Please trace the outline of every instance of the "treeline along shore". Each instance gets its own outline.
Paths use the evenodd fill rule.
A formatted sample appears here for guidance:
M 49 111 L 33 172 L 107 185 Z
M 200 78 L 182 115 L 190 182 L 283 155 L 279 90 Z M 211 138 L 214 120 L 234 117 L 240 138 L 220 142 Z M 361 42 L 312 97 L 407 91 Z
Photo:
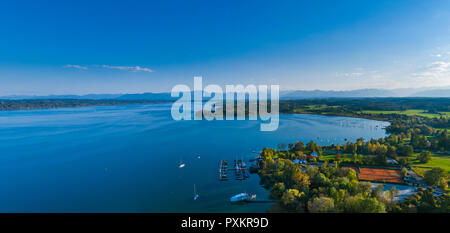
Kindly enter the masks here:
M 166 100 L 121 100 L 107 99 L 103 100 L 83 99 L 29 99 L 23 100 L 0 100 L 0 111 L 15 110 L 21 110 L 44 109 L 49 109 L 60 108 L 75 107 L 98 106 L 128 105 L 133 104 L 140 104 L 161 103 L 170 102 Z
M 373 114 L 369 114 L 361 111 L 385 111 L 386 114 L 390 111 L 405 111 L 413 109 L 421 109 L 427 113 L 434 114 L 450 112 L 450 98 L 329 98 L 327 99 L 309 99 L 287 100 L 279 100 L 280 113 L 305 113 L 325 115 L 341 115 L 358 117 L 359 116 L 366 116 L 373 118 Z M 0 110 L 42 109 L 46 108 L 73 107 L 115 105 L 156 103 L 171 102 L 175 100 L 163 99 L 93 99 L 61 99 L 43 98 L 41 99 L 0 99 Z M 270 100 L 268 106 L 270 112 Z

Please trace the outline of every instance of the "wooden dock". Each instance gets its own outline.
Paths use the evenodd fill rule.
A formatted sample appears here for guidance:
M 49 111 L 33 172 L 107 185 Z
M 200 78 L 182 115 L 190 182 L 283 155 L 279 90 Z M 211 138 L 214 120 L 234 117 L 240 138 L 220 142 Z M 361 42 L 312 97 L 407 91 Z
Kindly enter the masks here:
M 224 180 L 228 180 L 228 160 L 221 160 L 220 164 L 219 173 L 219 180 L 224 181 Z
M 234 172 L 235 178 L 237 180 L 244 180 L 248 178 L 249 174 L 246 169 L 247 168 L 245 162 L 241 160 L 234 160 L 233 167 L 234 168 L 229 168 L 228 165 L 228 160 L 222 160 L 220 161 L 219 174 L 219 180 L 223 181 L 229 179 L 228 176 L 228 171 L 230 170 Z

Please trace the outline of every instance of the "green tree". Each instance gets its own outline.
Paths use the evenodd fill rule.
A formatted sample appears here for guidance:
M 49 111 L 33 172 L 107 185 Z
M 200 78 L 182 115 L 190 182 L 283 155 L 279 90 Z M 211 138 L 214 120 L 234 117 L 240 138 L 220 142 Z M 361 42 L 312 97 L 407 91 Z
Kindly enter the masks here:
M 313 213 L 318 213 L 335 212 L 334 200 L 332 198 L 328 197 L 317 197 L 310 201 L 308 203 L 308 210 Z
M 447 180 L 446 182 L 447 176 L 446 172 L 443 168 L 437 167 L 435 167 L 430 170 L 425 172 L 424 176 L 424 180 L 430 185 L 435 185 L 440 187 L 445 188 L 447 184 Z
M 296 189 L 303 190 L 307 190 L 310 185 L 310 178 L 307 174 L 300 171 L 301 170 L 297 170 L 292 174 L 291 178 L 293 185 Z
M 302 151 L 304 150 L 304 146 L 303 142 L 299 141 L 300 142 L 296 142 L 293 150 L 296 151 Z
M 280 199 L 283 194 L 285 190 L 285 186 L 284 183 L 280 182 L 278 183 L 276 183 L 272 188 L 269 195 L 271 199 Z
M 312 178 L 312 183 L 314 186 L 321 187 L 327 187 L 331 184 L 329 179 L 322 173 L 318 172 Z
M 402 157 L 398 158 L 398 160 L 399 164 L 405 167 L 409 166 L 409 162 L 407 157 Z
M 399 193 L 399 190 L 394 186 L 390 189 L 392 190 L 387 190 L 385 193 L 386 202 L 388 202 L 393 203 L 395 199 L 395 195 L 396 197 Z
M 361 193 L 365 195 L 367 194 L 367 195 L 371 193 L 372 191 L 372 184 L 369 182 L 359 182 L 359 186 L 360 192 Z
M 401 171 L 401 177 L 404 178 L 407 176 L 408 172 L 409 171 L 405 168 L 402 168 Z
M 346 199 L 345 200 L 343 206 L 345 212 L 352 213 L 385 213 L 386 211 L 385 205 L 374 198 L 366 198 L 359 196 L 351 196 Z
M 397 154 L 400 156 L 412 156 L 414 152 L 414 148 L 412 146 L 408 145 L 402 145 L 404 146 L 400 146 L 397 150 Z
M 441 199 L 440 208 L 440 212 L 445 213 L 450 213 L 450 194 L 448 193 L 443 195 L 442 196 L 440 199 Z
M 283 194 L 281 198 L 283 204 L 288 207 L 291 208 L 293 208 L 297 206 L 297 202 L 304 194 L 303 192 L 299 192 L 299 190 L 295 189 L 287 189 Z
M 425 163 L 429 162 L 430 161 L 432 157 L 432 153 L 429 151 L 424 151 L 417 155 L 417 158 L 420 162 Z
M 379 184 L 376 188 L 372 190 L 372 195 L 370 195 L 374 198 L 378 198 L 377 199 L 382 197 L 384 193 L 384 186 L 383 184 Z
M 388 149 L 386 154 L 387 156 L 392 158 L 396 156 L 397 155 L 396 152 L 396 147 L 394 146 L 388 146 Z

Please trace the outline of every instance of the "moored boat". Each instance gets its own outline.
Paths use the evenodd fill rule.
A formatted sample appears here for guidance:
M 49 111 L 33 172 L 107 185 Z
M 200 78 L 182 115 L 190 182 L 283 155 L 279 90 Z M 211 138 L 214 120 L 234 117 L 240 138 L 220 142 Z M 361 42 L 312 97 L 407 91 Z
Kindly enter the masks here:
M 253 199 L 257 198 L 256 197 L 256 195 L 251 195 L 247 193 L 240 193 L 238 194 L 237 194 L 231 197 L 230 200 L 232 202 L 236 202 L 247 201 Z
M 196 187 L 194 183 L 194 200 L 196 200 L 200 197 L 199 196 L 196 191 Z

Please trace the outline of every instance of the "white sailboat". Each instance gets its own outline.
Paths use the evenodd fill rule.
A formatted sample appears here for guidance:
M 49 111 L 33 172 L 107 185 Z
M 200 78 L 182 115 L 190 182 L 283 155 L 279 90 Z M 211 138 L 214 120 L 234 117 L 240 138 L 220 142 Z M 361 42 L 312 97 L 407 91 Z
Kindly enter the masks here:
M 194 183 L 194 200 L 196 200 L 200 197 L 199 196 L 196 192 L 196 187 Z
M 181 168 L 185 167 L 185 165 L 180 158 L 180 163 L 179 168 Z

